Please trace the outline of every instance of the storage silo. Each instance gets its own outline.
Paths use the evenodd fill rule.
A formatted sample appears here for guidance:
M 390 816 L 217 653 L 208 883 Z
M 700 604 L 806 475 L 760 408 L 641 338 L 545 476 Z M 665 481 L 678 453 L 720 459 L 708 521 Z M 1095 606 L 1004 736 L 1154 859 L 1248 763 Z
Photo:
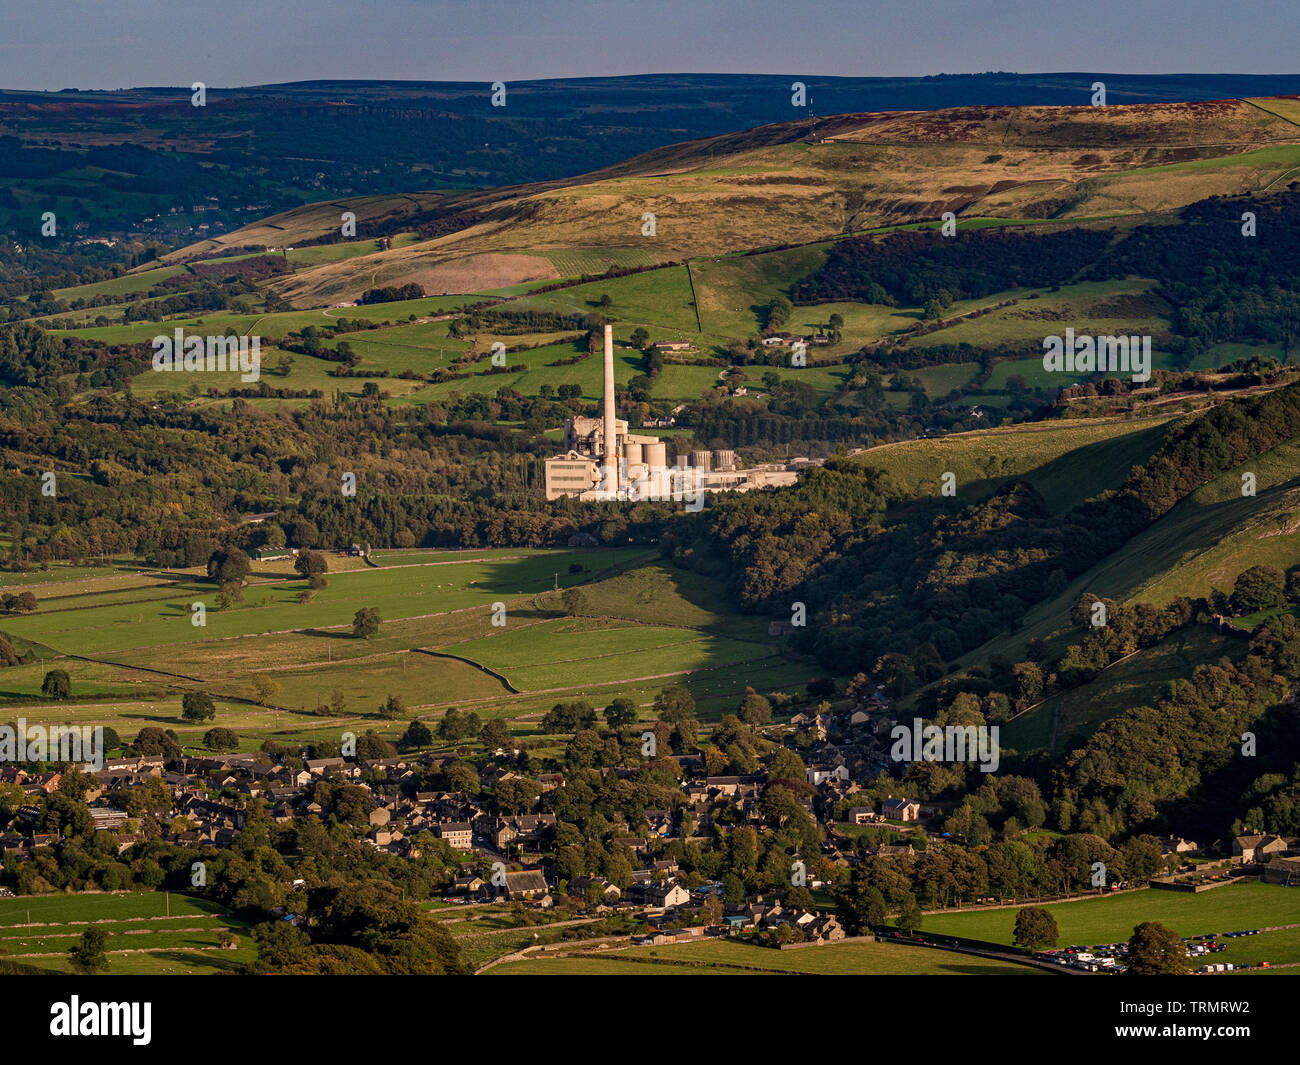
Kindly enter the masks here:
M 612 326 L 606 325 L 604 329 L 604 372 L 602 428 L 603 434 L 602 465 L 607 491 L 613 492 L 617 491 L 617 426 L 612 331 Z
M 646 486 L 646 468 L 644 464 L 643 445 L 639 443 L 626 442 L 624 446 L 624 482 L 628 487 L 631 498 L 641 498 Z
M 733 471 L 736 466 L 736 455 L 734 450 L 719 450 L 714 453 L 715 464 L 714 469 L 720 471 Z
M 690 466 L 706 471 L 711 468 L 712 453 L 706 450 L 698 450 L 690 452 Z
M 666 444 L 662 442 L 651 443 L 644 446 L 644 464 L 653 469 L 667 467 L 667 457 Z

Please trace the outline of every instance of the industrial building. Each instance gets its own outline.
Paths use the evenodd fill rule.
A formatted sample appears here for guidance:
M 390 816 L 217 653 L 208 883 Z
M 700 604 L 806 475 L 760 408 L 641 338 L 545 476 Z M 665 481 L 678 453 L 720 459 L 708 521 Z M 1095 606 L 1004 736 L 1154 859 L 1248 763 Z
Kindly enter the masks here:
M 793 468 L 772 464 L 739 471 L 734 450 L 696 451 L 668 460 L 667 443 L 654 436 L 630 433 L 627 421 L 616 418 L 612 327 L 607 325 L 604 331 L 603 413 L 601 418 L 575 417 L 565 422 L 565 452 L 545 461 L 546 499 L 553 500 L 568 495 L 584 500 L 670 500 L 699 501 L 701 493 L 795 484 L 798 474 Z

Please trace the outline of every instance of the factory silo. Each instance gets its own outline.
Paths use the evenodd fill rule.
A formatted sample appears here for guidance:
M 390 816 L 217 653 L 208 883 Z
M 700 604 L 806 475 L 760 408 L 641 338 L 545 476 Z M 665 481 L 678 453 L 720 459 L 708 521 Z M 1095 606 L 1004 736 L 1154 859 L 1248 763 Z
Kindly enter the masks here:
M 634 442 L 624 442 L 624 475 L 625 483 L 634 498 L 641 498 L 648 488 L 649 482 L 644 461 L 644 449 L 642 444 Z
M 603 443 L 602 467 L 605 492 L 612 494 L 617 492 L 618 482 L 616 410 L 615 399 L 615 382 L 613 352 L 612 326 L 606 325 L 604 329 L 603 419 L 602 417 Z

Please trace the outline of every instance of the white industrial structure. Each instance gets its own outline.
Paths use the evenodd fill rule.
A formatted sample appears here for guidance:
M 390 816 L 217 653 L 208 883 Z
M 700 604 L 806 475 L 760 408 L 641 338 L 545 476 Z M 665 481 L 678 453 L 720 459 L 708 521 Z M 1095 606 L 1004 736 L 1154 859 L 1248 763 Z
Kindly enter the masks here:
M 570 495 L 583 500 L 671 500 L 699 501 L 703 492 L 794 484 L 798 473 L 786 467 L 772 465 L 737 471 L 735 451 L 692 451 L 689 464 L 685 455 L 678 456 L 676 464 L 669 465 L 666 443 L 654 436 L 629 433 L 627 421 L 616 418 L 612 326 L 605 325 L 602 418 L 573 417 L 565 422 L 565 453 L 545 460 L 546 499 L 551 500 Z

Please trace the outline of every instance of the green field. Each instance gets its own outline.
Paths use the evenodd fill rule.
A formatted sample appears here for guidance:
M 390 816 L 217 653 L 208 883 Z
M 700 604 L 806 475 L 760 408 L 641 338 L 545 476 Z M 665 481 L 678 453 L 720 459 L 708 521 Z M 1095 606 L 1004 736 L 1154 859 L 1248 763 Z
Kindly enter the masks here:
M 814 272 L 825 260 L 826 244 L 751 256 L 712 259 L 693 263 L 692 270 L 702 323 L 707 332 L 742 338 L 758 332 L 765 323 L 761 308 L 778 295 L 788 295 L 790 285 Z M 796 315 L 812 312 L 813 308 L 796 308 Z
M 1300 562 L 1300 531 L 1293 516 L 1300 507 L 1300 480 L 1296 473 L 1300 444 L 1292 440 L 1225 473 L 1179 502 L 1173 509 L 1066 588 L 1059 596 L 1036 605 L 1026 615 L 1023 627 L 1013 635 L 999 636 L 961 661 L 976 661 L 991 653 L 1020 654 L 1028 638 L 1048 639 L 1069 629 L 1068 612 L 1084 591 L 1125 602 L 1148 602 L 1162 606 L 1177 596 L 1207 596 L 1215 587 L 1229 592 L 1238 574 L 1252 565 L 1267 564 L 1285 570 Z M 1257 495 L 1244 497 L 1241 492 L 1243 472 L 1256 474 Z
M 792 950 L 778 950 L 726 940 L 651 947 L 636 947 L 590 955 L 531 959 L 504 963 L 489 969 L 485 975 L 955 975 L 1040 975 L 1040 969 L 940 950 L 874 942 L 833 944 Z
M 1244 649 L 1243 641 L 1218 633 L 1207 626 L 1176 632 L 1155 646 L 1140 651 L 1105 670 L 1088 683 L 1056 695 L 1004 725 L 1001 734 L 1004 744 L 1017 750 L 1046 749 L 1058 754 L 1082 746 L 1090 734 L 1106 719 L 1133 707 L 1155 705 L 1168 682 L 1190 676 L 1197 666 L 1226 656 L 1238 658 Z M 1072 637 L 1066 636 L 1059 641 L 1063 645 Z
M 641 679 L 726 666 L 768 656 L 772 650 L 720 637 L 703 636 L 688 630 L 584 619 L 564 619 L 505 630 L 501 635 L 443 648 L 451 653 L 462 655 L 505 675 L 517 687 L 528 691 L 569 688 L 578 669 L 587 684 L 599 684 L 626 679 Z
M 546 552 L 521 550 L 475 552 L 471 561 L 454 552 L 430 553 L 429 561 L 415 570 L 403 566 L 330 574 L 327 587 L 306 604 L 296 602 L 306 583 L 291 573 L 287 562 L 282 577 L 250 583 L 244 591 L 245 603 L 225 610 L 216 608 L 214 586 L 206 580 L 178 581 L 145 596 L 135 590 L 89 597 L 74 610 L 51 610 L 6 620 L 6 631 L 60 651 L 93 654 L 167 644 L 180 645 L 168 654 L 184 655 L 183 647 L 215 639 L 317 628 L 348 627 L 359 605 L 374 606 L 388 619 L 429 615 L 479 606 L 486 610 L 497 599 L 539 593 L 551 588 L 559 572 L 561 586 L 575 582 L 566 569 L 579 560 L 591 570 L 593 555 L 588 552 Z M 614 549 L 598 556 L 604 569 L 636 556 L 635 549 Z M 206 626 L 191 625 L 193 602 L 207 604 Z
M 160 282 L 186 272 L 186 266 L 167 266 L 124 275 L 120 277 L 98 282 L 53 290 L 51 294 L 56 298 L 70 302 L 80 299 L 89 299 L 99 296 L 118 296 L 144 292 Z M 93 309 L 92 313 L 104 313 L 104 308 Z
M 1061 334 L 1070 325 L 1077 335 L 1128 335 L 1151 336 L 1156 349 L 1169 330 L 1165 303 L 1150 292 L 1155 283 L 1143 281 L 1103 281 L 1068 284 L 1053 294 L 1040 290 L 1035 299 L 1021 293 L 1002 293 L 981 302 L 986 306 L 1014 297 L 1020 302 L 976 318 L 967 318 L 911 341 L 911 346 L 922 349 L 939 345 L 964 343 L 992 347 L 1005 342 L 1023 343 L 1039 349 L 1044 336 Z M 1038 359 L 1038 376 L 1031 378 L 1033 359 L 1024 364 L 1001 363 L 988 387 L 1005 387 L 998 374 L 1021 373 L 1032 387 L 1039 380 L 1053 388 L 1070 383 L 1065 373 L 1045 373 Z M 943 313 L 945 319 L 956 318 L 969 309 L 959 303 Z
M 1280 343 L 1264 344 L 1222 343 L 1215 345 L 1200 353 L 1193 359 L 1188 368 L 1194 370 L 1210 370 L 1219 368 L 1237 360 L 1258 357 L 1273 358 L 1283 365 L 1288 362 L 1286 348 Z M 1294 364 L 1294 358 L 1289 361 Z
M 256 383 L 243 382 L 239 370 L 192 373 L 158 372 L 149 369 L 133 377 L 131 383 L 133 393 L 142 399 L 157 400 L 169 396 L 196 400 L 200 403 L 228 404 L 226 399 L 209 400 L 205 395 L 208 389 L 215 388 L 221 396 L 229 390 L 256 387 Z M 270 387 L 302 391 L 316 390 L 327 396 L 337 391 L 352 396 L 360 396 L 366 382 L 362 379 L 334 377 L 331 371 L 339 364 L 299 353 L 290 353 L 293 363 L 288 376 L 282 376 L 268 371 L 286 353 L 275 347 L 261 347 L 260 354 L 262 365 L 260 380 Z M 415 391 L 420 387 L 419 382 L 396 379 L 386 379 L 378 382 L 383 390 L 401 396 Z M 304 400 L 272 400 L 276 404 L 307 404 Z
M 39 660 L 6 670 L 0 701 L 70 723 L 111 725 L 127 737 L 143 726 L 165 722 L 186 744 L 197 745 L 206 727 L 180 718 L 180 699 L 187 690 L 205 689 L 216 701 L 219 723 L 238 731 L 243 749 L 253 749 L 267 733 L 309 741 L 316 733 L 363 724 L 395 738 L 406 725 L 375 716 L 386 695 L 396 695 L 415 713 L 429 717 L 454 704 L 532 731 L 544 711 L 563 698 L 588 698 L 597 708 L 622 695 L 647 708 L 662 687 L 683 683 L 696 699 L 705 722 L 734 711 L 748 686 L 763 691 L 798 691 L 808 679 L 808 666 L 786 656 L 782 642 L 766 634 L 766 620 L 730 613 L 715 582 L 693 579 L 633 548 L 589 551 L 394 551 L 375 553 L 376 569 L 356 559 L 333 558 L 327 586 L 305 605 L 295 601 L 305 585 L 280 562 L 256 562 L 240 607 L 216 610 L 209 582 L 183 573 L 66 571 L 64 580 L 37 584 L 41 609 L 5 622 L 18 647 L 32 646 Z M 55 703 L 39 695 L 45 671 L 57 664 L 70 671 L 74 699 Z M 352 615 L 359 604 L 378 606 L 386 621 L 369 641 L 351 635 Z M 566 617 L 553 587 L 583 584 L 587 617 Z M 268 706 L 258 705 L 252 678 L 264 674 L 281 686 Z M 297 717 L 331 700 L 339 692 L 345 704 L 339 715 Z M 210 605 L 205 627 L 190 624 L 190 603 Z M 495 603 L 505 604 L 504 625 L 494 624 Z
M 1050 421 L 879 446 L 856 457 L 855 461 L 887 471 L 896 482 L 922 496 L 938 496 L 942 474 L 951 471 L 957 476 L 957 499 L 976 499 L 989 494 L 1008 480 L 1023 478 L 1035 486 L 1054 510 L 1064 510 L 1106 489 L 1119 487 L 1133 465 L 1156 451 L 1169 427 L 1165 419 L 1119 420 L 1086 419 Z
M 288 261 L 296 266 L 313 266 L 329 262 L 336 262 L 363 255 L 376 253 L 381 249 L 377 240 L 359 240 L 354 241 L 303 247 L 292 247 L 287 253 Z M 391 245 L 394 249 L 408 246 L 418 242 L 418 235 L 411 233 L 393 235 Z
M 1265 960 L 1271 965 L 1292 965 L 1300 963 L 1300 928 L 1282 930 L 1262 933 L 1256 936 L 1225 940 L 1228 949 L 1213 955 L 1214 962 L 1257 965 Z M 1203 958 L 1196 962 L 1198 966 L 1208 960 Z M 1297 970 L 1281 970 L 1286 973 L 1293 973 Z
M 612 267 L 623 268 L 651 266 L 659 259 L 644 248 L 634 247 L 618 248 L 614 247 L 598 248 L 575 247 L 570 249 L 541 253 L 555 268 L 559 276 L 563 278 L 584 276 L 603 273 Z
M 971 383 L 980 368 L 978 363 L 965 362 L 949 364 L 908 372 L 908 376 L 916 378 L 921 382 L 928 397 L 932 399 L 941 398 L 951 391 Z M 978 402 L 987 402 L 986 397 L 981 397 Z
M 42 896 L 0 900 L 0 953 L 4 959 L 56 973 L 74 972 L 66 952 L 79 941 L 82 932 L 92 924 L 108 933 L 109 975 L 183 975 L 228 972 L 256 958 L 248 927 L 208 899 L 174 893 L 133 892 Z M 240 940 L 234 950 L 223 950 L 218 945 L 218 933 L 226 928 Z
M 110 344 L 125 343 L 147 343 L 154 335 L 181 327 L 187 331 L 223 333 L 228 326 L 242 334 L 281 337 L 309 326 L 325 326 L 340 318 L 405 325 L 411 315 L 422 317 L 453 312 L 465 304 L 478 302 L 479 298 L 472 295 L 426 297 L 412 300 L 357 306 L 286 311 L 267 314 L 208 311 L 197 314 L 184 314 L 161 321 L 145 321 L 71 330 L 54 330 L 55 335 L 69 335 Z M 362 331 L 346 335 L 349 340 L 372 335 Z M 91 315 L 107 311 L 102 308 L 93 311 Z
M 1061 388 L 1096 380 L 1098 375 L 1086 372 L 1052 371 L 1044 368 L 1041 357 L 1010 359 L 998 362 L 984 387 L 990 389 L 1008 389 L 1012 376 L 1021 378 L 1028 389 L 1053 392 Z M 1151 369 L 1175 371 L 1183 369 L 1182 365 L 1172 354 L 1153 347 L 1151 362 Z M 1125 377 L 1129 375 L 1122 371 L 1106 372 L 1103 376 Z
M 55 562 L 46 570 L 35 568 L 22 572 L 7 571 L 0 574 L 0 591 L 27 589 L 40 592 L 40 585 L 53 585 L 62 582 L 95 577 L 113 577 L 118 572 L 112 565 L 94 565 L 74 566 L 68 563 Z
M 653 562 L 595 584 L 586 592 L 590 613 L 632 618 L 645 622 L 685 626 L 758 639 L 766 639 L 766 623 L 764 619 L 738 616 L 723 607 L 725 589 L 720 581 L 700 574 L 688 574 L 667 563 Z
M 574 343 L 564 343 L 508 354 L 508 365 L 526 365 L 528 369 L 521 372 L 494 374 L 483 373 L 489 364 L 485 361 L 475 366 L 475 376 L 467 379 L 433 383 L 422 390 L 412 400 L 421 403 L 445 399 L 455 394 L 463 395 L 480 394 L 495 395 L 500 388 L 508 388 L 529 396 L 538 396 L 543 385 L 550 385 L 554 390 L 565 384 L 579 384 L 585 397 L 599 397 L 603 384 L 603 361 L 598 357 L 589 357 L 573 365 L 551 366 L 555 362 L 576 357 L 581 351 Z M 642 371 L 640 354 L 618 346 L 615 350 L 615 378 L 617 383 L 624 384 Z
M 1128 940 L 1136 924 L 1155 919 L 1186 937 L 1296 923 L 1300 921 L 1300 898 L 1293 889 L 1256 882 L 1241 882 L 1195 894 L 1153 889 L 1122 893 L 1108 897 L 1044 905 L 1057 921 L 1059 932 L 1058 945 L 1094 945 Z M 923 930 L 929 934 L 950 934 L 995 943 L 1011 945 L 1017 906 L 1000 909 L 925 915 Z
M 600 312 L 621 323 L 642 324 L 682 334 L 697 334 L 698 328 L 685 267 L 672 267 L 638 274 L 602 280 L 520 299 L 510 305 L 513 310 L 545 310 L 568 314 L 587 314 L 595 310 L 601 295 L 610 294 L 613 304 Z M 677 334 L 656 334 L 651 339 L 669 339 Z

